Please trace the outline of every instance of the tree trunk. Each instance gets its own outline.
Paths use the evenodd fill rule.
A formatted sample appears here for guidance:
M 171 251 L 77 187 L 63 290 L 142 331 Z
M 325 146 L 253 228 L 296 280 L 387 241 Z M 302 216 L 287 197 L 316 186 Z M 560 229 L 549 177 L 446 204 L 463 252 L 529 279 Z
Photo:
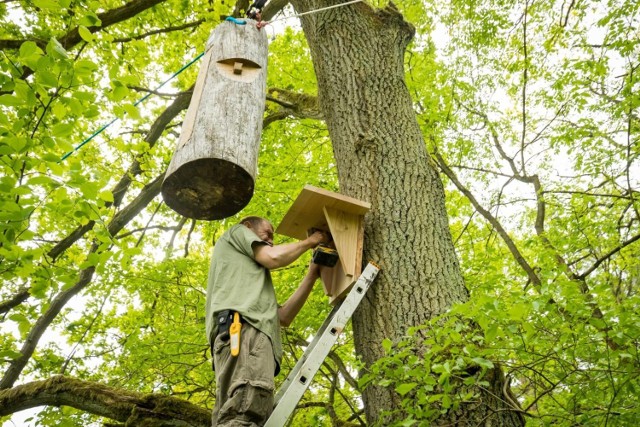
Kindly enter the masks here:
M 356 351 L 368 366 L 383 355 L 381 340 L 388 338 L 395 342 L 405 335 L 408 327 L 420 324 L 445 311 L 453 304 L 468 299 L 449 230 L 443 185 L 428 154 L 404 80 L 404 52 L 415 31 L 392 4 L 383 10 L 374 10 L 364 2 L 305 15 L 300 19 L 310 48 L 318 83 L 319 102 L 332 140 L 341 193 L 372 203 L 372 208 L 365 220 L 365 259 L 377 262 L 383 270 L 353 318 Z M 509 410 L 514 407 L 500 398 L 490 398 L 490 390 L 481 404 L 443 416 L 442 423 L 467 424 L 504 425 L 523 425 L 520 415 Z M 367 419 L 372 425 L 379 421 L 381 411 L 400 409 L 400 400 L 393 390 L 369 386 L 363 395 Z M 294 1 L 291 2 L 299 13 L 338 4 L 334 0 Z M 501 371 L 490 372 L 493 392 L 502 390 L 504 380 Z

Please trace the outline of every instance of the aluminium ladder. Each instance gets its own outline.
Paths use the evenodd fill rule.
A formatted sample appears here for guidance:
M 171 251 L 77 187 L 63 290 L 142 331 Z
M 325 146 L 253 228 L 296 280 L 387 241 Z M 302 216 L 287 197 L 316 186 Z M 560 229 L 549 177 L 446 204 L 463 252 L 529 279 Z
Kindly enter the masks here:
M 273 412 L 263 427 L 282 427 L 293 412 L 302 396 L 310 384 L 313 377 L 324 361 L 333 345 L 363 298 L 379 271 L 379 267 L 370 262 L 359 277 L 344 300 L 335 306 L 304 353 L 283 383 L 275 396 L 275 404 Z

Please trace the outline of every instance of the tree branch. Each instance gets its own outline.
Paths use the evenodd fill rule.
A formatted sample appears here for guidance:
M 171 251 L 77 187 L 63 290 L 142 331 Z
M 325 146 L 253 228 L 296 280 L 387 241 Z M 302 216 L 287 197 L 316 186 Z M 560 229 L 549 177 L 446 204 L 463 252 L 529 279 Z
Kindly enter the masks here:
M 152 148 L 158 140 L 167 126 L 180 112 L 188 107 L 192 94 L 192 89 L 185 92 L 180 93 L 171 105 L 166 108 L 154 122 L 147 134 L 144 140 L 149 144 L 149 148 Z M 122 201 L 134 177 L 142 173 L 139 157 L 133 161 L 127 171 L 111 191 L 114 197 L 113 206 L 118 207 Z M 52 248 L 47 254 L 53 261 L 95 226 L 95 221 L 89 221 L 88 223 L 77 228 Z
M 22 44 L 28 41 L 32 41 L 36 43 L 42 50 L 46 49 L 47 42 L 43 40 L 39 39 L 0 39 L 0 50 L 4 51 L 11 50 L 18 50 Z
M 267 4 L 263 10 L 262 15 L 262 19 L 266 21 L 270 20 L 285 7 L 289 4 L 289 0 L 270 0 Z
M 523 19 L 523 69 L 522 98 L 521 106 L 522 104 L 522 120 L 521 143 L 520 155 L 521 157 L 521 168 L 525 175 L 525 161 L 524 157 L 527 126 L 527 90 L 529 77 L 528 72 L 529 63 L 527 37 L 527 29 L 529 6 L 528 0 L 525 0 Z
M 462 193 L 467 197 L 474 207 L 496 230 L 501 237 L 519 265 L 522 267 L 530 281 L 534 286 L 539 287 L 542 283 L 534 270 L 528 263 L 518 249 L 515 244 L 506 231 L 495 217 L 490 212 L 483 208 L 473 195 L 459 180 L 455 174 L 448 166 L 437 150 L 434 154 L 436 158 L 439 167 Z
M 565 3 L 564 1 L 561 8 L 560 25 L 562 27 L 566 27 L 566 24 L 567 26 L 570 15 L 570 14 L 575 4 L 575 0 L 571 0 L 571 1 L 567 8 L 566 13 L 564 10 Z
M 114 239 L 121 239 L 132 235 L 141 232 L 148 230 L 155 229 L 163 231 L 179 231 L 178 226 L 167 226 L 156 225 L 152 226 L 147 226 L 139 228 L 133 229 L 127 232 L 119 234 Z
M 45 405 L 58 406 L 67 406 L 134 426 L 158 427 L 162 426 L 199 427 L 210 427 L 210 413 L 207 409 L 196 406 L 186 401 L 169 396 L 154 394 L 148 395 L 124 389 L 110 387 L 96 383 L 58 375 L 43 381 L 37 381 L 17 386 L 11 389 L 0 391 L 0 416 L 4 416 L 27 409 Z
M 0 303 L 0 314 L 6 313 L 13 308 L 19 305 L 28 299 L 30 295 L 28 286 L 24 286 L 18 290 L 19 291 L 7 300 Z
M 91 282 L 96 266 L 90 266 L 80 271 L 78 280 L 72 287 L 61 292 L 53 299 L 44 314 L 39 318 L 31 329 L 20 350 L 21 356 L 11 361 L 8 368 L 0 382 L 0 390 L 12 387 L 31 357 L 41 337 L 69 300 L 83 289 Z M 144 188 L 137 197 L 111 220 L 107 227 L 111 236 L 115 236 L 121 229 L 147 206 L 149 202 L 159 194 L 164 174 L 159 176 Z M 99 247 L 97 243 L 93 243 L 89 253 L 96 253 Z
M 103 30 L 108 27 L 115 24 L 126 20 L 152 7 L 165 1 L 166 0 L 134 0 L 120 7 L 106 11 L 97 15 L 102 25 L 86 27 L 92 33 Z M 79 32 L 79 27 L 75 27 L 65 35 L 58 40 L 66 50 L 82 41 Z
M 100 31 L 112 25 L 126 20 L 166 0 L 134 0 L 118 8 L 112 9 L 97 15 L 101 22 L 100 26 L 90 26 L 86 28 L 92 33 Z M 77 44 L 83 41 L 79 33 L 79 27 L 75 27 L 66 34 L 60 38 L 57 39 L 65 49 L 68 50 Z M 18 49 L 25 40 L 2 40 L 0 43 L 0 48 L 5 49 Z M 22 75 L 20 79 L 25 80 L 34 72 L 29 68 L 25 67 Z M 44 41 L 34 40 L 44 51 L 47 45 Z M 1 93 L 10 93 L 3 90 Z
M 640 239 L 640 234 L 627 240 L 600 258 L 596 260 L 592 266 L 583 273 L 576 276 L 576 279 L 584 281 L 586 277 L 599 267 L 602 263 L 610 258 L 624 248 L 632 244 Z
M 311 95 L 274 87 L 268 90 L 267 100 L 271 101 L 278 104 L 284 108 L 280 111 L 287 111 L 293 116 L 300 118 L 308 118 L 320 120 L 324 118 L 319 106 L 317 96 Z
M 117 38 L 112 41 L 119 43 L 124 43 L 129 42 L 135 40 L 140 40 L 154 35 L 176 31 L 180 31 L 189 28 L 196 27 L 201 24 L 205 22 L 205 19 L 201 19 L 196 21 L 177 26 L 173 26 L 161 29 L 151 31 L 135 36 L 124 38 Z
M 191 223 L 191 225 L 187 234 L 184 251 L 184 257 L 187 258 L 189 254 L 189 246 L 191 239 L 192 234 L 195 229 L 197 222 L 194 218 Z

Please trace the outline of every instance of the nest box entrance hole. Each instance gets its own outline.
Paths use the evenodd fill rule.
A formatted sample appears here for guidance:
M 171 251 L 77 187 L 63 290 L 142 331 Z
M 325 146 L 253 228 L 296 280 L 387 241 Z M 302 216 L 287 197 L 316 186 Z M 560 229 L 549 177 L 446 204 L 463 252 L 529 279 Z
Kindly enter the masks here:
M 260 72 L 261 67 L 257 63 L 245 58 L 228 58 L 217 61 L 216 66 L 221 75 L 229 79 L 236 81 L 249 83 L 257 78 Z

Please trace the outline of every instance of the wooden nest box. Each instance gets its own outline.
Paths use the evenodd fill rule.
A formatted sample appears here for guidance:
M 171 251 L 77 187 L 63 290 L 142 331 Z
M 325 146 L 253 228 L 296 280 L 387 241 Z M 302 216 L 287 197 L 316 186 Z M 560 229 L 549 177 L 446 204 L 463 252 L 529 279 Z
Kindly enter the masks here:
M 306 238 L 308 230 L 314 228 L 330 232 L 340 259 L 334 268 L 322 267 L 322 277 L 325 293 L 333 304 L 342 298 L 361 274 L 364 231 L 364 216 L 371 206 L 369 203 L 322 189 L 307 185 L 303 189 L 277 228 L 277 233 L 301 240 Z
M 247 205 L 253 196 L 261 131 L 266 99 L 266 81 L 268 45 L 266 31 L 257 29 L 255 21 L 246 20 L 246 25 L 238 25 L 232 22 L 224 21 L 214 29 L 209 38 L 191 101 L 184 120 L 180 137 L 162 186 L 162 194 L 166 204 L 181 215 L 191 218 L 209 220 L 225 218 L 234 215 Z

